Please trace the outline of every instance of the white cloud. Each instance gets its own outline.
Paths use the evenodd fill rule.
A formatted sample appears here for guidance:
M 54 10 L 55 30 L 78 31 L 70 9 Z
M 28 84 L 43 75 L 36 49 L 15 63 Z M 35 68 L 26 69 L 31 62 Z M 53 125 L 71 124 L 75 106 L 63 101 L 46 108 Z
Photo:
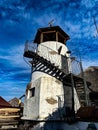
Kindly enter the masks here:
M 22 81 L 17 82 L 13 81 L 6 81 L 0 84 L 0 96 L 4 95 L 3 96 L 4 98 L 8 100 L 9 100 L 15 97 L 19 97 L 24 94 L 25 94 L 25 88 L 27 84 L 26 82 L 20 82 Z
M 0 49 L 2 53 L 1 54 L 0 58 L 4 60 L 7 60 L 9 63 L 10 64 L 14 67 L 22 67 L 26 69 L 28 68 L 29 70 L 30 65 L 29 67 L 25 61 L 24 61 L 23 57 L 25 44 L 23 45 L 17 45 L 7 50 L 7 55 L 5 52 L 5 55 L 3 55 L 5 51 L 6 50 L 2 49 L 4 50 Z

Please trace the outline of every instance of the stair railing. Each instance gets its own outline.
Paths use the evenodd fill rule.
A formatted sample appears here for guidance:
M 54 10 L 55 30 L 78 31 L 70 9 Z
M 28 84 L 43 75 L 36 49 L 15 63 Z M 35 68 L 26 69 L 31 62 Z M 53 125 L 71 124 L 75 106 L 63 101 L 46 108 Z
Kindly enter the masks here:
M 46 59 L 56 66 L 56 67 L 61 68 L 62 67 L 61 62 L 62 59 L 60 58 L 62 58 L 61 55 L 58 55 L 58 52 L 44 45 L 41 45 L 41 44 L 37 47 L 36 45 L 31 42 L 26 42 L 24 52 L 29 51 L 33 51 L 31 52 L 37 53 L 37 54 L 45 59 Z M 68 65 L 69 73 L 71 73 L 79 76 L 83 78 L 81 74 L 82 74 L 81 64 L 80 61 L 76 60 L 74 57 L 70 57 L 67 59 Z M 66 61 L 66 57 L 64 57 L 65 59 Z
M 41 45 L 41 43 L 38 47 L 36 46 L 32 43 L 32 44 L 28 42 L 26 42 L 24 52 L 29 51 L 33 51 L 31 52 L 37 53 L 37 54 L 45 59 L 46 59 L 56 66 L 56 67 L 61 68 L 62 66 L 61 62 L 62 58 L 61 55 L 58 55 L 58 52 L 44 45 Z
M 81 65 L 80 61 L 76 60 L 75 57 L 69 57 L 68 59 L 68 63 L 69 73 L 71 73 L 78 76 L 83 77 L 81 76 L 82 72 Z

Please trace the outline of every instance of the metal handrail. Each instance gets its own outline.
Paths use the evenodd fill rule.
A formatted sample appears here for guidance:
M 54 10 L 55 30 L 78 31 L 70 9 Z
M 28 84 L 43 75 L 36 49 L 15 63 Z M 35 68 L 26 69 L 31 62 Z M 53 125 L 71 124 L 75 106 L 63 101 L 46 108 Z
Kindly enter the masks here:
M 72 58 L 74 57 L 69 57 L 68 59 L 69 63 L 68 67 L 69 69 L 69 73 L 71 73 L 75 75 L 80 76 L 82 79 L 82 73 L 81 62 L 75 59 Z
M 62 58 L 61 60 L 62 56 L 57 54 L 59 53 L 58 52 L 44 45 L 39 44 L 41 45 L 37 47 L 36 45 L 31 42 L 26 42 L 24 52 L 29 51 L 31 51 L 37 53 L 37 54 L 45 59 L 46 59 L 59 68 L 63 69 L 62 68 L 62 64 L 61 62 Z M 81 65 L 80 61 L 79 61 L 75 59 L 73 59 L 70 57 L 63 56 L 63 61 L 64 59 L 66 63 L 67 61 L 66 65 L 68 62 L 68 66 L 67 70 L 68 68 L 68 73 L 73 73 L 71 74 L 80 75 L 78 76 L 82 77 L 81 74 L 82 72 Z M 41 50 L 41 46 L 42 47 L 44 51 L 43 52 L 39 51 Z
M 28 51 L 32 51 L 36 53 L 40 56 L 44 58 L 45 59 L 46 59 L 59 68 L 61 68 L 61 55 L 58 55 L 58 52 L 53 50 L 53 49 L 50 48 L 44 45 L 41 45 L 37 47 L 33 44 L 31 46 L 31 44 L 27 42 L 25 45 L 25 47 L 24 52 Z M 42 47 L 44 51 L 43 52 L 39 50 L 41 49 Z M 55 54 L 52 54 L 53 53 Z

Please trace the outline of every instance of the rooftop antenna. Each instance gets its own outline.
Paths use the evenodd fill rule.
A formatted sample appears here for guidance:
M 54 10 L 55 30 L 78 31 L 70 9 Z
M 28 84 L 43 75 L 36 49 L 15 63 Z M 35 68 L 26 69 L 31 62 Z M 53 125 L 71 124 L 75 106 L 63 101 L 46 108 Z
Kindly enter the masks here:
M 98 29 L 95 17 L 93 16 L 94 23 L 96 30 L 97 34 L 94 36 L 97 37 L 98 37 L 97 35 L 98 34 Z
M 51 28 L 54 21 L 54 19 L 52 19 L 48 24 Z

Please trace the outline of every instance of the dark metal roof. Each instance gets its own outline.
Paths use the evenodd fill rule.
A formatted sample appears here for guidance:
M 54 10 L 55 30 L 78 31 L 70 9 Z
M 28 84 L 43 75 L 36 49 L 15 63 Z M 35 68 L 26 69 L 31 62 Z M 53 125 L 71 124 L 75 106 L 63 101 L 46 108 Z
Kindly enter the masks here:
M 4 99 L 0 96 L 0 108 L 9 107 L 11 107 L 11 105 Z
M 51 26 L 53 27 L 40 28 L 38 30 L 35 37 L 34 42 L 35 43 L 39 43 L 40 35 L 42 32 L 52 31 L 59 32 L 66 38 L 66 40 L 70 39 L 69 35 L 62 30 L 59 26 Z
M 15 107 L 19 107 L 19 99 L 15 97 L 15 98 L 12 99 L 8 102 L 12 105 L 11 106 Z M 20 106 L 23 107 L 24 105 L 22 101 Z

